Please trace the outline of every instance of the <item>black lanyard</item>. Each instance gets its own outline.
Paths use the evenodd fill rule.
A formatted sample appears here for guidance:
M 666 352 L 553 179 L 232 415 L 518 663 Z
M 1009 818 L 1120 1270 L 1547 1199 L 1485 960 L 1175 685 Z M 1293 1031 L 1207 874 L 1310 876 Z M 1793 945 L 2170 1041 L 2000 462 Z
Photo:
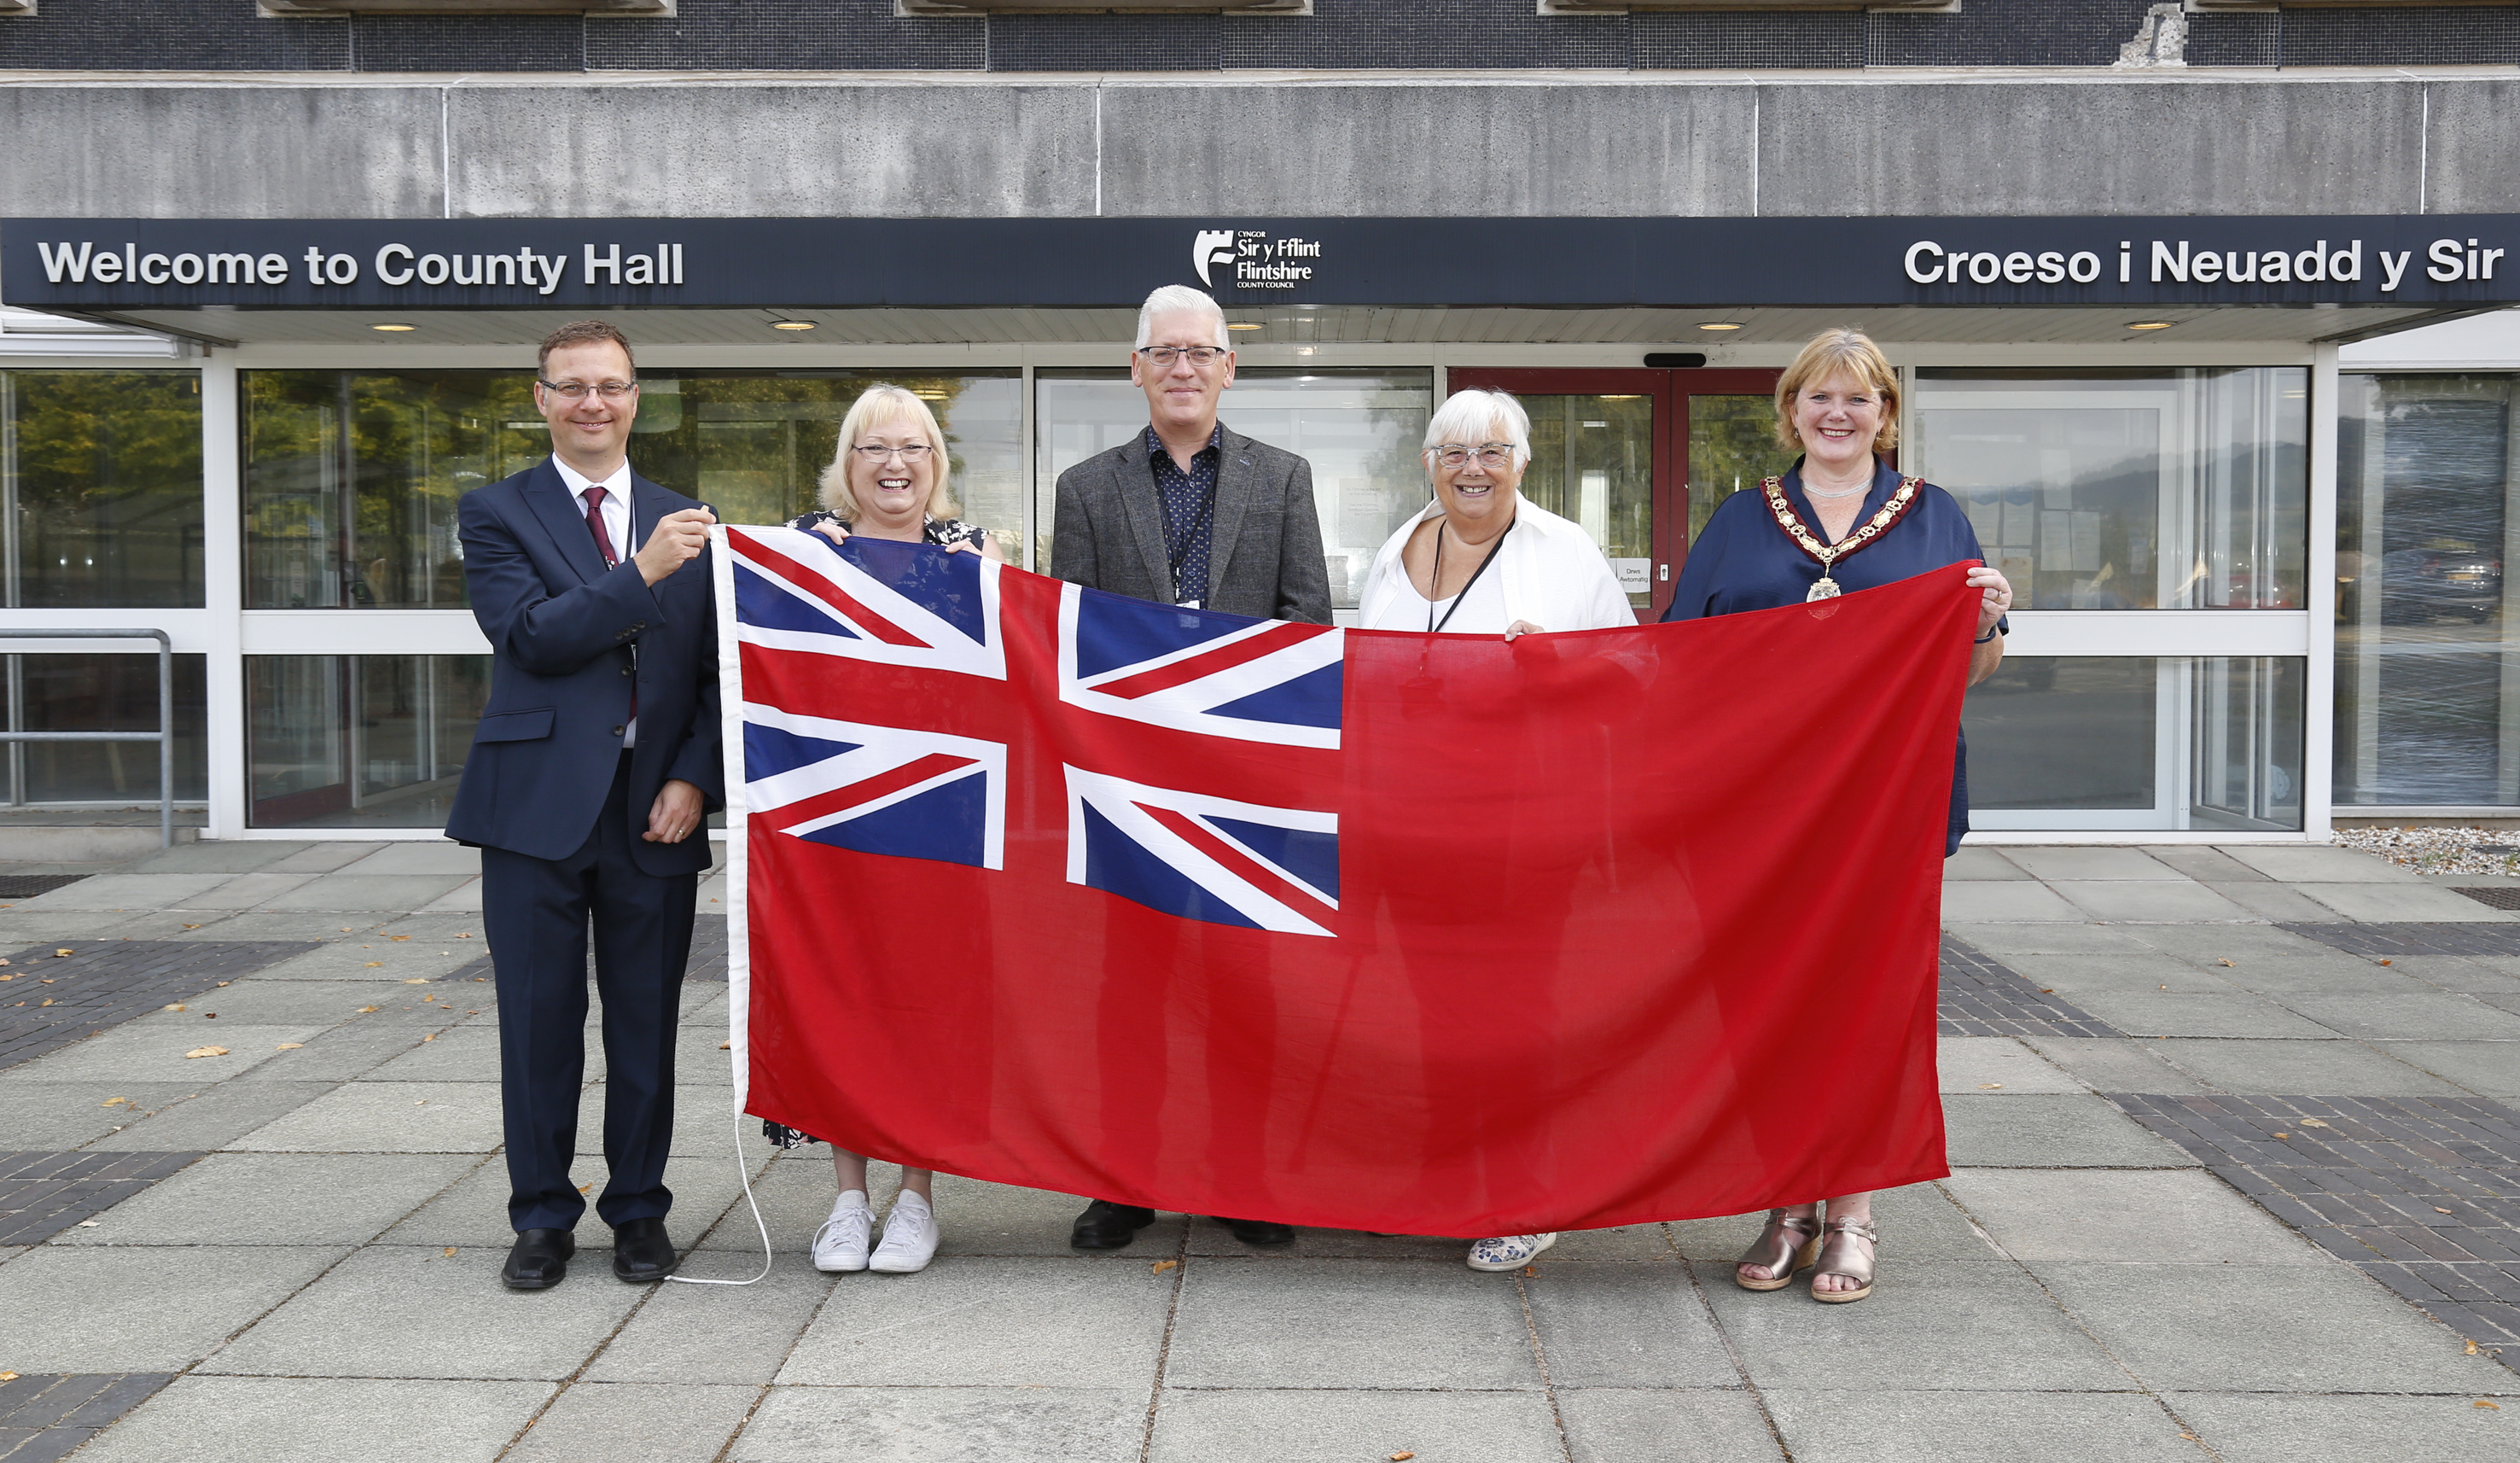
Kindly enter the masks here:
M 1517 518 L 1499 533 L 1469 577 L 1457 593 L 1440 620 L 1436 619 L 1433 601 L 1429 600 L 1428 633 L 1441 632 L 1461 607 L 1469 592 L 1501 550 L 1504 538 L 1511 532 Z M 1438 538 L 1433 567 L 1430 572 L 1430 588 L 1439 588 L 1443 540 L 1443 519 L 1438 519 Z

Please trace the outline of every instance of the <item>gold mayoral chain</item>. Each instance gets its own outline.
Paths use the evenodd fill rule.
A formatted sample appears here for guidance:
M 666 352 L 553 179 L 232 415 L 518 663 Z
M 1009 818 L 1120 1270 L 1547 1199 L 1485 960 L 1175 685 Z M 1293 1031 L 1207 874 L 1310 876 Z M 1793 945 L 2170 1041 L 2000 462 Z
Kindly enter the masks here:
M 1830 575 L 1836 561 L 1872 543 L 1902 518 L 1915 502 L 1922 479 L 1904 477 L 1895 492 L 1879 511 L 1835 544 L 1824 544 L 1803 522 L 1785 496 L 1779 477 L 1764 479 L 1762 489 L 1776 522 L 1806 555 L 1822 566 L 1822 577 L 1809 588 L 1806 603 L 1837 597 L 1845 591 Z

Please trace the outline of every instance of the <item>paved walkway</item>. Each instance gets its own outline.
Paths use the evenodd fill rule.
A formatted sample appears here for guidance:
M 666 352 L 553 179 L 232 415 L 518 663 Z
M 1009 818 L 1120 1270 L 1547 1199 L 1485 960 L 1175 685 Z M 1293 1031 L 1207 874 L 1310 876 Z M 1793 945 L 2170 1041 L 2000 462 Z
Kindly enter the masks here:
M 1882 1289 L 1853 1307 L 1736 1290 L 1727 1274 L 1756 1216 L 1571 1235 L 1527 1276 L 1471 1275 L 1456 1243 L 1307 1231 L 1291 1254 L 1252 1255 L 1210 1223 L 1169 1216 L 1119 1256 L 1083 1257 L 1064 1247 L 1073 1198 L 939 1180 L 945 1252 L 918 1277 L 817 1275 L 802 1252 L 832 1194 L 825 1162 L 742 1147 L 779 1253 L 753 1288 L 618 1285 L 593 1248 L 557 1292 L 515 1296 L 495 1283 L 506 1242 L 494 1046 L 472 855 L 448 845 L 202 845 L 180 847 L 0 907 L 0 1459 L 298 1460 L 2230 1460 L 2461 1463 L 2520 1455 L 2520 919 L 2434 882 L 2341 848 L 1968 849 L 1950 867 L 1943 1067 L 1955 1175 L 1885 1197 Z M 725 1116 L 724 989 L 703 962 L 686 990 L 673 1233 L 698 1245 L 686 1273 L 742 1279 L 761 1263 Z

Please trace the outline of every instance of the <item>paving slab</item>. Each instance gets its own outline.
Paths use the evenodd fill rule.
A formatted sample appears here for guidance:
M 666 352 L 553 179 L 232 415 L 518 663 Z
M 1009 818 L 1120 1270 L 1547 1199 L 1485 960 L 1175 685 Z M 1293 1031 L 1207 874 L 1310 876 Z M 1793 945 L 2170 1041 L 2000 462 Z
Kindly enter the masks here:
M 396 912 L 420 910 L 463 885 L 466 879 L 452 875 L 404 874 L 394 875 L 362 875 L 342 873 L 330 875 L 275 896 L 263 906 L 275 910 L 391 911 Z
M 97 1227 L 66 1230 L 54 1243 L 69 1245 L 158 1246 L 222 1245 L 360 1245 L 374 1238 L 455 1181 L 476 1162 L 466 1156 L 213 1154 L 97 1216 Z
M 2017 1393 L 2116 1391 L 2129 1388 L 2125 1372 L 2016 1265 L 1991 1257 L 1983 1262 L 1912 1261 L 1902 1258 L 1896 1244 L 1885 1232 L 1876 1289 L 1867 1301 L 1852 1304 L 1822 1304 L 1807 1295 L 1807 1282 L 1768 1294 L 1743 1291 L 1732 1283 L 1731 1263 L 1699 1265 L 1706 1296 L 1755 1384 L 1764 1390 L 1825 1378 L 1846 1389 L 1891 1393 L 1952 1389 Z
M 1515 1463 L 1564 1456 L 1549 1398 L 1537 1394 L 1279 1391 L 1167 1391 L 1158 1401 L 1149 1463 L 1344 1463 L 1410 1453 L 1436 1463 Z
M 864 1272 L 846 1277 L 795 1347 L 779 1375 L 782 1385 L 890 1387 L 1139 1388 L 1142 1399 L 1161 1345 L 1177 1277 L 1150 1274 L 1145 1265 L 1114 1266 L 1079 1260 L 971 1259 L 902 1277 Z M 1223 1265 L 1228 1261 L 1192 1261 L 1192 1265 Z
M 2191 882 L 2187 874 L 2161 861 L 2141 848 L 2118 846 L 2011 846 L 2003 850 L 2007 859 L 2050 886 L 2063 882 L 2108 881 Z
M 0 905 L 0 948 L 14 949 L 29 944 L 136 935 L 147 914 L 112 910 L 70 910 L 25 911 L 22 905 Z
M 15 911 L 22 915 L 60 911 L 155 911 L 180 906 L 191 896 L 202 894 L 224 884 L 232 876 L 219 873 L 112 873 L 96 875 L 34 897 L 15 901 Z
M 939 1175 L 935 1185 L 937 1216 L 942 1237 L 938 1257 L 1025 1256 L 1075 1257 L 1067 1243 L 1070 1224 L 1086 1200 Z M 837 1192 L 826 1146 L 798 1149 L 756 1171 L 752 1189 L 779 1256 L 803 1256 L 833 1204 Z M 1180 1254 L 1186 1218 L 1169 1212 L 1139 1233 L 1131 1246 L 1107 1255 L 1114 1262 L 1147 1261 Z M 759 1254 L 760 1240 L 748 1211 L 732 1212 L 698 1248 Z M 870 1166 L 871 1200 L 879 1213 L 887 1212 L 898 1181 L 898 1167 L 880 1163 Z M 764 1155 L 773 1151 L 757 1137 L 757 1122 L 745 1142 L 747 1154 Z M 732 1181 L 732 1160 L 711 1155 L 705 1161 Z
M 1947 882 L 2003 881 L 2016 882 L 2032 880 L 2035 876 L 2006 856 L 2004 851 L 1994 847 L 1966 846 L 1943 862 L 1943 879 Z
M 2171 1067 L 2161 1052 L 2166 1043 L 2131 1038 L 2090 1038 L 2030 1036 L 2021 1038 L 2042 1056 L 2096 1091 L 2182 1093 L 2207 1091 L 2208 1085 L 2191 1074 Z
M 504 1155 L 494 1154 L 476 1164 L 462 1177 L 379 1237 L 383 1244 L 504 1248 L 513 1243 L 514 1231 L 507 1213 L 509 1179 Z M 663 1181 L 674 1196 L 667 1221 L 669 1237 L 681 1248 L 696 1248 L 694 1242 L 715 1224 L 723 1250 L 743 1259 L 746 1275 L 759 1268 L 760 1237 L 743 1206 L 738 1176 L 729 1160 L 675 1156 L 667 1161 Z M 609 1245 L 608 1230 L 593 1209 L 608 1173 L 602 1158 L 580 1159 L 572 1175 L 584 1186 L 589 1206 L 576 1230 L 580 1244 Z
M 2271 876 L 2240 861 L 2222 848 L 2198 846 L 2147 846 L 2140 850 L 2150 857 L 2197 881 L 2211 885 L 2272 882 Z
M 431 1044 L 428 1037 L 442 1039 L 448 1019 L 410 1010 L 407 1006 L 362 1015 L 355 1007 L 347 1020 L 307 1039 L 297 1050 L 278 1051 L 242 1075 L 243 1082 L 343 1082 L 363 1077 L 386 1062 Z
M 1524 1288 L 1553 1387 L 1724 1387 L 1738 1382 L 1737 1374 L 1694 1289 L 1688 1268 L 1678 1262 L 1651 1265 L 1559 1260 L 1553 1250 L 1543 1257 Z
M 2211 1174 L 2200 1170 L 1997 1169 L 1958 1169 L 1942 1184 L 2010 1256 L 2037 1269 L 2050 1261 L 2108 1262 L 2136 1257 L 2164 1262 L 2330 1264 L 2321 1251 Z
M 337 924 L 327 944 L 257 972 L 254 979 L 357 983 L 375 985 L 418 979 L 434 983 L 485 952 L 479 940 L 398 939 L 367 929 L 341 934 Z
M 2085 922 L 2091 917 L 2043 884 L 1987 881 L 1945 883 L 1942 895 L 1941 918 L 1947 925 L 1963 925 L 2025 922 Z
M 726 1455 L 730 1463 L 1105 1463 L 1138 1457 L 1146 1426 L 1148 1388 L 1142 1383 L 1134 1387 L 1066 1389 L 921 1386 L 902 1388 L 778 1387 L 771 1391 Z
M 500 1036 L 497 1027 L 463 1025 L 436 1032 L 434 1041 L 421 1042 L 360 1074 L 362 1080 L 454 1081 L 497 1083 L 500 1079 Z M 605 1071 L 601 1041 L 589 1041 L 586 1056 L 586 1078 L 599 1079 Z
M 372 841 L 337 841 L 305 844 L 285 857 L 265 866 L 272 869 L 320 873 L 329 873 L 372 855 L 378 850 L 378 844 Z
M 2165 1168 L 2197 1166 L 2197 1160 L 2135 1122 L 2108 1101 L 2092 1094 L 1947 1094 L 1943 1099 L 1950 1161 L 1954 1167 L 2070 1167 Z
M 282 1043 L 307 1043 L 325 1029 L 302 1025 L 276 1026 L 202 1020 L 163 1024 L 142 1022 L 116 1027 L 21 1065 L 16 1069 L 33 1079 L 207 1083 L 226 1080 L 277 1053 Z M 226 1053 L 194 1057 L 187 1054 L 214 1047 L 226 1047 Z
M 1458 1265 L 1372 1260 L 1309 1260 L 1286 1263 L 1231 1259 L 1192 1259 L 1186 1264 L 1182 1292 L 1167 1356 L 1165 1383 L 1182 1387 L 1447 1389 L 1515 1390 L 1541 1386 L 1513 1276 L 1475 1273 Z M 1361 1315 L 1375 1318 L 1371 1328 L 1356 1324 Z M 1394 1337 L 1410 1337 L 1410 1345 L 1392 1346 Z
M 259 1378 L 195 1375 L 179 1378 L 79 1452 L 80 1463 L 488 1463 L 496 1457 L 555 1389 L 543 1383 Z
M 252 873 L 230 877 L 215 887 L 181 899 L 179 907 L 189 911 L 219 910 L 242 910 L 257 907 L 321 876 L 303 873 Z
M 740 1145 L 747 1163 L 767 1147 L 758 1119 L 733 1114 L 733 1090 L 721 1074 L 712 1085 L 677 1084 L 669 1151 L 686 1156 L 712 1155 L 731 1171 Z M 603 1146 L 603 1116 L 607 1087 L 602 1080 L 589 1080 L 580 1097 L 577 1145 L 580 1156 L 601 1155 Z M 487 1094 L 493 1112 L 498 1109 L 498 1087 L 493 1081 L 472 1084 Z
M 348 1082 L 226 1145 L 231 1151 L 346 1153 L 488 1153 L 501 1143 L 502 1122 L 497 1091 L 492 1084 L 464 1083 Z
M 1970 1391 L 1855 1392 L 1788 1386 L 1762 1393 L 1797 1463 L 2015 1463 L 2024 1458 L 2055 1463 L 2192 1463 L 2202 1455 L 2158 1401 L 2137 1393 L 1995 1393 Z
M 2414 885 L 2359 883 L 2300 884 L 2289 887 L 2359 923 L 2507 923 L 2519 916 L 2496 910 L 2447 889 Z
M 2254 958 L 2234 961 L 2230 967 L 2209 965 L 2206 970 L 2232 987 L 2279 999 L 2292 994 L 2429 994 L 2436 990 L 2394 962 L 2390 966 L 2336 951 L 2322 957 L 2287 958 Z
M 1632 1263 L 1676 1264 L 1682 1257 L 1665 1224 L 1647 1224 L 1599 1229 L 1561 1232 L 1558 1242 L 1546 1254 L 1553 1261 L 1595 1261 Z M 1438 1242 L 1444 1247 L 1430 1258 L 1459 1261 L 1465 1257 L 1469 1239 L 1449 1237 Z
M 762 1389 L 756 1386 L 667 1384 L 578 1383 L 562 1393 L 504 1459 L 504 1463 L 711 1463 L 745 1419 Z
M 300 1289 L 347 1253 L 338 1247 L 204 1247 L 174 1249 L 114 1249 L 44 1245 L 0 1267 L 0 1311 L 11 1334 L 8 1367 L 22 1372 L 109 1373 L 184 1370 L 217 1349 L 228 1337 Z
M 334 1083 L 240 1080 L 188 1089 L 185 1096 L 115 1131 L 98 1138 L 91 1146 L 104 1150 L 187 1152 L 216 1150 L 310 1103 L 333 1089 Z M 135 1091 L 134 1104 L 142 1100 Z
M 1571 1463 L 1754 1463 L 1785 1457 L 1758 1405 L 1745 1390 L 1704 1391 L 1605 1389 L 1558 1390 L 1557 1400 Z
M 2155 883 L 2128 880 L 2095 880 L 2053 883 L 2048 887 L 2093 918 L 2115 922 L 2248 922 L 2260 917 L 2202 885 L 2182 879 L 2176 883 Z
M 2421 876 L 2374 854 L 2340 846 L 2262 845 L 2235 845 L 2221 849 L 2228 857 L 2278 881 L 2299 885 L 2363 884 L 2421 885 Z
M 2389 1055 L 2387 1049 L 2359 1042 L 2233 1039 L 2174 1039 L 2155 1043 L 2163 1060 L 2174 1064 L 2218 1091 L 2262 1094 L 2454 1095 L 2457 1087 Z M 2153 1090 L 2137 1086 L 2115 1086 L 2103 1090 L 2126 1092 Z M 2513 1059 L 2520 1062 L 2520 1048 L 2513 1049 Z
M 1293 1242 L 1283 1247 L 1254 1248 L 1239 1241 L 1226 1226 L 1211 1217 L 1188 1216 L 1186 1255 L 1270 1262 L 1315 1258 L 1379 1258 L 1460 1263 L 1474 1237 L 1401 1235 L 1380 1236 L 1358 1230 L 1297 1227 Z M 1654 1257 L 1655 1240 L 1641 1238 L 1631 1229 L 1603 1232 L 1576 1243 L 1593 1250 L 1595 1258 L 1674 1258 L 1667 1244 L 1660 1245 L 1660 1257 Z M 1063 1221 L 1056 1231 L 1043 1231 L 1045 1247 L 1065 1245 Z M 1575 1249 L 1570 1233 L 1551 1255 Z M 1084 1204 L 1080 1199 L 1068 1212 L 1070 1218 Z
M 1993 1261 L 2002 1257 L 1977 1231 L 1938 1184 L 1926 1183 L 1874 1193 L 1871 1209 L 1887 1254 L 1893 1252 L 1904 1261 Z M 1687 1259 L 1722 1266 L 1729 1286 L 1731 1265 L 1757 1237 L 1765 1221 L 1765 1211 L 1742 1215 L 1673 1222 L 1666 1226 Z
M 118 866 L 122 873 L 187 874 L 242 874 L 263 869 L 307 849 L 310 844 L 279 841 L 204 841 L 156 850 Z
M 2264 924 L 2212 925 L 2132 924 L 2117 927 L 2141 946 L 2161 950 L 2204 966 L 2217 966 L 2219 961 L 2227 958 L 2242 966 L 2257 958 L 2329 961 L 2341 953 L 2332 947 L 2290 931 Z
M 2273 923 L 2298 924 L 2333 924 L 2349 922 L 2346 915 L 2302 893 L 2295 887 L 2272 883 L 2208 883 L 2204 887 L 2240 907 L 2259 919 Z
M 5 1137 L 0 1137 L 0 1147 L 15 1151 L 62 1152 L 76 1149 L 185 1099 L 198 1088 L 187 1084 L 29 1079 L 14 1072 L 0 1076 L 0 1110 L 7 1111 Z M 181 1148 L 160 1151 L 179 1152 L 199 1149 Z
M 1938 1038 L 1938 1069 L 1944 1092 L 1970 1092 L 1990 1089 L 1989 1084 L 2007 1093 L 2080 1093 L 2088 1090 L 2083 1083 L 2014 1037 L 1942 1037 Z
M 2464 1356 L 2459 1339 L 2358 1271 L 2340 1264 L 2308 1265 L 2250 1262 L 2193 1264 L 2050 1262 L 2034 1266 L 2043 1282 L 2148 1387 L 2168 1391 L 2347 1392 L 2468 1392 L 2511 1385 L 2511 1373 L 2487 1356 Z
M 2504 994 L 2520 991 L 2520 960 L 2505 957 L 2408 956 L 2394 958 L 2391 969 L 2403 976 L 2440 989 L 2460 993 Z
M 2173 991 L 2228 993 L 2235 987 L 2223 976 L 2162 951 L 2064 955 L 2031 954 L 2006 957 L 2004 964 L 2039 986 L 2074 996 L 2089 991 L 2147 991 L 2166 987 Z
M 132 1025 L 189 1026 L 203 1019 L 203 1012 L 216 1011 L 219 1020 L 251 1024 L 330 1027 L 347 1020 L 363 1005 L 371 1004 L 377 992 L 372 983 L 350 981 L 269 980 L 256 975 L 240 978 L 186 1002 L 188 1010 L 182 1013 L 160 1012 L 141 1016 Z
M 347 916 L 338 913 L 274 908 L 264 905 L 241 911 L 184 910 L 135 923 L 135 928 L 121 932 L 137 935 L 142 928 L 163 928 L 158 922 L 202 923 L 199 937 L 241 940 L 302 939 L 333 942 L 373 929 L 364 916 Z M 354 919 L 361 922 L 346 930 L 340 927 Z
M 2505 1401 L 2498 1410 L 2475 1407 L 2472 1395 L 2415 1396 L 2216 1394 L 2180 1394 L 2167 1398 L 2227 1463 L 2397 1463 L 2397 1459 L 2428 1463 L 2507 1463 L 2520 1448 L 2520 1409 Z
M 2520 1098 L 2520 1048 L 2506 1042 L 2434 1040 L 2372 1042 L 2372 1048 L 2478 1094 L 2503 1099 Z
M 664 1285 L 607 1345 L 584 1374 L 587 1381 L 663 1384 L 766 1384 L 775 1378 L 800 1335 L 845 1277 L 824 1274 L 790 1258 L 751 1285 L 743 1287 Z M 746 1279 L 758 1271 L 758 1254 L 738 1266 L 739 1256 L 714 1254 L 687 1263 L 684 1273 L 702 1278 Z
M 480 850 L 444 840 L 396 842 L 371 847 L 375 850 L 341 867 L 341 873 L 352 876 L 424 875 L 477 877 L 480 872 Z
M 419 912 L 426 914 L 477 914 L 483 908 L 481 886 L 478 877 L 466 881 L 442 895 L 419 907 Z
M 581 1245 L 564 1284 L 539 1293 L 509 1292 L 495 1280 L 506 1249 L 462 1250 L 449 1257 L 438 1248 L 371 1245 L 358 1251 L 202 1363 L 200 1371 L 218 1374 L 560 1381 L 575 1373 L 653 1287 L 619 1283 L 609 1272 L 609 1245 Z
M 2085 1011 L 2131 1036 L 2184 1036 L 2337 1039 L 2340 1033 L 2255 993 L 2235 991 L 2229 993 L 2160 991 L 2088 990 L 2076 993 L 2076 1001 Z
M 2420 990 L 2390 994 L 2346 993 L 2342 994 L 2285 993 L 2274 997 L 2280 1004 L 2342 1034 L 2369 1040 L 2520 1040 L 2520 1017 L 2463 995 Z

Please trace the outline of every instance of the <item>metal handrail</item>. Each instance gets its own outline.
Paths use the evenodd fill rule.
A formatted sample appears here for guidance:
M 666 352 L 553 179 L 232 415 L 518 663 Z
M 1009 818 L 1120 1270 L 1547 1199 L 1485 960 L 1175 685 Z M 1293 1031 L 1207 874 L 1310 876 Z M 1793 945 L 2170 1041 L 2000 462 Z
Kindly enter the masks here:
M 0 627 L 0 641 L 27 639 L 66 639 L 153 638 L 158 643 L 159 727 L 156 733 L 118 732 L 43 732 L 0 731 L 0 744 L 35 742 L 156 742 L 159 749 L 161 847 L 172 847 L 172 655 L 170 635 L 160 629 L 19 629 Z

